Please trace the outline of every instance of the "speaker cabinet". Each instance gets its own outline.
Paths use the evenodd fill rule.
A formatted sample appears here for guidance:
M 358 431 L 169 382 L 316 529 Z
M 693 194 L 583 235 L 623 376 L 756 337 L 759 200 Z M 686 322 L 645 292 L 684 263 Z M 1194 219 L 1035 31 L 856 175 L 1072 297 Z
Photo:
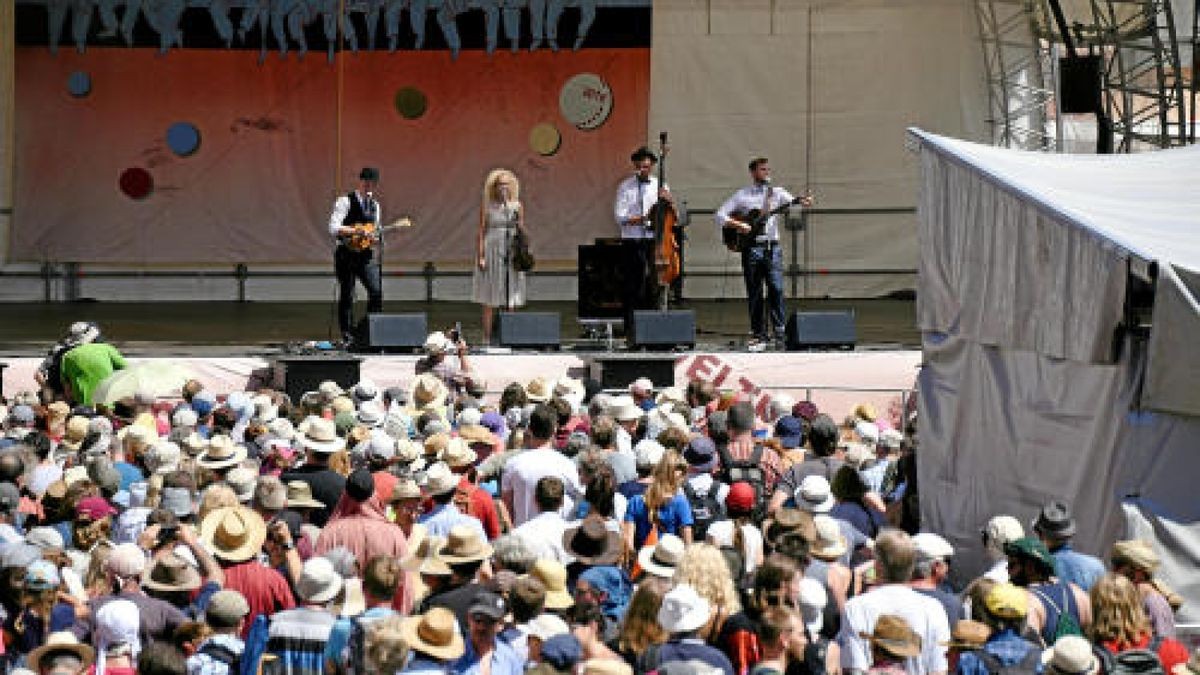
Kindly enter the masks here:
M 1061 89 L 1059 101 L 1061 112 L 1065 114 L 1077 114 L 1094 113 L 1102 108 L 1101 63 L 1099 55 L 1084 55 L 1073 58 L 1059 58 Z
M 371 351 L 415 351 L 422 348 L 427 337 L 427 318 L 425 313 L 397 314 L 374 313 L 365 317 L 359 325 L 358 340 L 360 349 Z
M 643 377 L 650 379 L 656 388 L 674 386 L 676 356 L 671 354 L 660 355 L 624 352 L 601 354 L 591 357 L 589 370 L 590 376 L 600 382 L 603 389 L 627 389 L 629 385 L 637 379 Z
M 561 319 L 560 314 L 549 312 L 504 312 L 499 314 L 498 339 L 500 345 L 507 347 L 516 347 L 558 349 L 560 345 L 560 329 Z
M 849 350 L 854 348 L 856 341 L 855 313 L 851 311 L 820 311 L 816 312 L 794 312 L 787 323 L 787 346 L 789 350 L 820 349 L 842 349 Z
M 360 358 L 342 355 L 280 356 L 273 360 L 273 371 L 274 387 L 286 392 L 294 403 L 298 403 L 305 392 L 317 390 L 321 382 L 331 379 L 344 389 L 348 389 L 360 381 Z
M 636 241 L 627 241 L 619 239 L 599 239 L 592 245 L 579 245 L 577 278 L 578 296 L 577 314 L 580 319 L 625 319 L 625 300 L 629 293 L 628 286 L 635 283 L 638 278 L 636 267 L 640 259 Z
M 665 311 L 637 310 L 632 313 L 633 325 L 627 333 L 628 346 L 632 349 L 645 349 L 668 350 L 680 347 L 693 347 L 695 343 L 695 312 L 691 310 L 671 310 Z

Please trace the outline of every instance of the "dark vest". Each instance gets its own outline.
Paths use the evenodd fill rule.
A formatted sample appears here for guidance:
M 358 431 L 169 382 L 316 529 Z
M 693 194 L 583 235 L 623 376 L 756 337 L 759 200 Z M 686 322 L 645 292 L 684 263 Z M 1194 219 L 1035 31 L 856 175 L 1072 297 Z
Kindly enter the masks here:
M 374 199 L 370 199 L 365 207 L 361 204 L 357 195 L 354 191 L 347 194 L 349 202 L 349 208 L 342 222 L 342 226 L 348 226 L 365 223 L 375 223 L 378 205 Z

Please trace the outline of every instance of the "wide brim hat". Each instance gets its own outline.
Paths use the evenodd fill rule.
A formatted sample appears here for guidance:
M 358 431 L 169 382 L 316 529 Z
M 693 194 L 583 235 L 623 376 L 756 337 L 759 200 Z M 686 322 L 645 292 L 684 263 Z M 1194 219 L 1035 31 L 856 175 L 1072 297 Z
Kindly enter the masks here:
M 1042 652 L 1041 659 L 1044 675 L 1092 675 L 1101 671 L 1101 665 L 1092 646 L 1085 638 L 1074 635 L 1069 635 L 1061 638 L 1048 648 Z
M 448 390 L 444 382 L 439 378 L 431 373 L 423 373 L 415 378 L 410 393 L 409 399 L 413 408 L 417 410 L 444 410 Z
M 542 377 L 536 377 L 528 382 L 524 387 L 527 399 L 532 402 L 547 402 L 551 397 L 551 391 L 550 386 L 546 379 Z
M 606 527 L 602 519 L 586 518 L 578 524 L 564 531 L 562 541 L 564 549 L 579 562 L 593 566 L 614 565 L 620 557 L 622 548 L 620 534 Z
M 261 516 L 252 510 L 242 506 L 229 506 L 215 509 L 206 515 L 200 526 L 200 538 L 213 552 L 214 556 L 220 559 L 233 562 L 242 562 L 250 559 L 259 553 L 267 535 L 266 525 Z
M 441 550 L 444 546 L 445 539 L 435 535 L 429 535 L 423 526 L 416 523 L 413 527 L 413 533 L 408 539 L 409 549 L 409 555 L 401 560 L 401 568 L 408 572 L 436 576 L 450 576 L 452 572 L 448 564 L 441 556 Z
M 844 555 L 848 549 L 847 541 L 836 521 L 828 516 L 817 516 L 814 520 L 816 535 L 810 546 L 810 554 L 814 557 L 825 561 L 829 561 L 837 559 Z
M 478 457 L 476 451 L 472 449 L 465 439 L 461 438 L 451 438 L 445 450 L 441 452 L 440 459 L 452 468 L 457 468 L 469 466 L 475 462 Z
M 878 618 L 873 632 L 859 632 L 860 637 L 869 642 L 875 647 L 891 655 L 903 658 L 916 657 L 922 652 L 921 637 L 901 618 L 889 615 L 885 615 Z
M 77 639 L 68 631 L 51 633 L 44 644 L 30 651 L 26 658 L 26 663 L 34 670 L 40 672 L 39 664 L 44 656 L 51 653 L 69 652 L 79 658 L 85 670 L 95 662 L 95 650 L 91 646 L 79 643 Z
M 942 643 L 946 647 L 954 649 L 980 649 L 991 635 L 991 628 L 982 622 L 971 620 L 959 620 L 953 624 L 950 641 Z
M 565 567 L 560 563 L 554 560 L 540 559 L 534 565 L 527 576 L 541 582 L 546 589 L 544 607 L 548 610 L 564 610 L 574 605 L 574 599 L 567 588 L 567 572 Z
M 408 617 L 401 620 L 400 632 L 409 648 L 443 661 L 453 660 L 461 657 L 465 649 L 464 641 L 454 615 L 450 610 L 443 608 L 433 608 L 423 615 Z
M 686 584 L 681 584 L 676 586 L 664 596 L 657 615 L 658 623 L 669 633 L 691 632 L 700 629 L 710 620 L 712 611 L 710 603 L 691 586 Z
M 469 444 L 478 443 L 486 443 L 491 444 L 495 442 L 496 438 L 492 432 L 486 427 L 479 424 L 461 426 L 458 431 L 459 437 Z
M 303 433 L 294 440 L 294 444 L 308 449 L 314 452 L 330 454 L 342 450 L 345 446 L 345 440 L 337 435 L 334 421 L 316 418 L 309 421 Z
M 177 555 L 171 553 L 155 561 L 144 573 L 142 579 L 142 588 L 164 592 L 190 591 L 201 587 L 203 581 L 198 571 Z
M 311 487 L 307 482 L 301 481 L 290 481 L 287 485 L 287 508 L 325 508 L 325 504 L 315 499 L 312 494 Z
M 658 577 L 672 578 L 674 575 L 685 548 L 683 541 L 673 535 L 665 535 L 653 546 L 643 547 L 638 554 L 638 563 L 644 571 Z
M 1048 537 L 1065 538 L 1073 536 L 1076 531 L 1076 520 L 1072 517 L 1069 507 L 1062 501 L 1051 501 L 1044 506 L 1032 524 L 1033 530 Z
M 232 467 L 244 461 L 248 455 L 247 449 L 243 446 L 235 444 L 228 436 L 218 435 L 211 438 L 205 450 L 197 457 L 196 462 L 201 468 L 218 469 Z
M 441 558 L 449 564 L 467 563 L 485 560 L 493 556 L 493 547 L 484 540 L 475 529 L 464 525 L 452 527 L 440 554 Z

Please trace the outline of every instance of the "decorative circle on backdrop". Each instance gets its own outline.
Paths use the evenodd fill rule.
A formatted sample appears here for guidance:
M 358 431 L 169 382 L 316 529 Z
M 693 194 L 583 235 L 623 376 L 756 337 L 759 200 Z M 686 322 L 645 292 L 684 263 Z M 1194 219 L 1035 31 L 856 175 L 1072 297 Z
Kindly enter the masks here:
M 560 91 L 560 110 L 569 123 L 580 129 L 588 130 L 598 128 L 606 121 L 612 109 L 613 99 L 611 90 L 599 75 L 591 73 L 580 73 L 567 80 Z
M 119 178 L 119 188 L 128 198 L 136 200 L 142 200 L 148 197 L 153 190 L 153 179 L 151 175 L 146 169 L 139 167 L 132 167 L 123 171 Z
M 556 154 L 561 145 L 562 137 L 555 125 L 549 122 L 544 122 L 536 125 L 531 129 L 529 136 L 529 142 L 532 149 L 539 154 L 543 156 L 550 156 Z
M 396 92 L 394 99 L 394 105 L 400 115 L 406 119 L 413 120 L 422 117 L 426 112 L 428 103 L 426 95 L 420 90 L 414 87 L 403 87 Z
M 91 77 L 86 71 L 74 71 L 69 75 L 68 82 L 68 90 L 71 96 L 78 98 L 89 96 L 92 86 Z
M 176 122 L 168 128 L 166 136 L 168 146 L 177 156 L 185 157 L 195 153 L 200 144 L 200 135 L 198 130 L 193 124 L 186 122 Z

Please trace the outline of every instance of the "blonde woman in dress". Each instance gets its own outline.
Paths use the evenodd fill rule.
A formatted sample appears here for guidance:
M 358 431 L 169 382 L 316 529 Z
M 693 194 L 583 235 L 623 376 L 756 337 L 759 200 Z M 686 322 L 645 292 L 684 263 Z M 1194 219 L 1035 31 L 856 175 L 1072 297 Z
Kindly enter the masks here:
M 525 272 L 515 272 L 508 258 L 510 246 L 518 231 L 524 232 L 524 209 L 519 199 L 519 183 L 515 175 L 507 169 L 494 169 L 488 174 L 484 184 L 477 240 L 477 263 L 473 278 L 472 296 L 474 301 L 482 305 L 482 323 L 484 344 L 491 343 L 494 309 L 502 306 L 510 309 L 525 305 L 526 289 Z

